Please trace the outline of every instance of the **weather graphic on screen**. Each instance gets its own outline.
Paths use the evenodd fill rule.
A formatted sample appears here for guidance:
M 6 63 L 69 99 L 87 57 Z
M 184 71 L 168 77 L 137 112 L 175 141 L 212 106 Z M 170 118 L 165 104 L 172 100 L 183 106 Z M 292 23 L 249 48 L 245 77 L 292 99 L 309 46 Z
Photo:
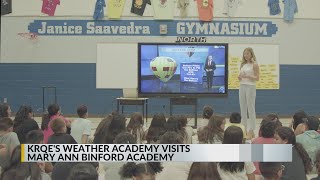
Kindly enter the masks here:
M 225 94 L 227 81 L 226 77 L 227 59 L 227 44 L 200 44 L 195 45 L 185 44 L 139 44 L 139 89 L 140 93 L 161 94 L 166 94 L 170 93 L 177 94 Z
M 155 76 L 161 80 L 162 82 L 166 82 L 170 80 L 176 71 L 177 67 L 177 64 L 175 60 L 169 57 L 155 57 L 150 63 L 150 67 L 152 70 Z

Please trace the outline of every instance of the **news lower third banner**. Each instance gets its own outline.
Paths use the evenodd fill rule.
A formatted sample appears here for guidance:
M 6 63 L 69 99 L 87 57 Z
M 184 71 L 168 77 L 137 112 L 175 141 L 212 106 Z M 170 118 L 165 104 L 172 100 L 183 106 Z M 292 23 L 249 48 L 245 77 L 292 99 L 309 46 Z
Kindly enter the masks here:
M 166 162 L 170 161 L 175 162 L 288 162 L 292 161 L 292 144 L 21 144 L 21 162 L 112 162 L 139 162 L 143 161 L 154 162 Z

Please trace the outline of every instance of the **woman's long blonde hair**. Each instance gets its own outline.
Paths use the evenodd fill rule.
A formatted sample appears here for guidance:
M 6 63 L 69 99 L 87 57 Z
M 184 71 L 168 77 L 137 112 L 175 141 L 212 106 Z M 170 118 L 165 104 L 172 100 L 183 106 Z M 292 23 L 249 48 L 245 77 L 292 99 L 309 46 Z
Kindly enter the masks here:
M 251 47 L 247 47 L 249 48 L 244 49 L 243 54 L 241 65 L 241 68 L 245 63 L 246 65 L 246 61 L 244 57 L 244 53 L 245 51 L 249 51 L 251 53 L 252 57 L 252 62 L 255 63 L 256 61 L 256 57 L 252 48 Z

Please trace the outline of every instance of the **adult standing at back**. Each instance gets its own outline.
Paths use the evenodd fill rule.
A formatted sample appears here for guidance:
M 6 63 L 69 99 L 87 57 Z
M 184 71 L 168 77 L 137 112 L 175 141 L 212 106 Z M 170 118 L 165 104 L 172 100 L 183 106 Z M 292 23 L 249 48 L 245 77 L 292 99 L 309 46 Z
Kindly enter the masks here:
M 86 106 L 84 105 L 80 105 L 77 109 L 77 113 L 79 117 L 72 122 L 71 127 L 71 136 L 76 140 L 78 144 L 84 144 L 88 143 L 88 140 L 91 133 L 91 122 L 87 119 L 86 119 L 88 116 L 88 111 Z
M 256 83 L 259 79 L 259 65 L 257 64 L 255 55 L 252 48 L 249 47 L 244 50 L 243 55 L 242 61 L 240 69 L 240 73 L 238 77 L 239 81 L 240 81 L 239 96 L 240 107 L 242 120 L 241 122 L 244 124 L 248 133 L 247 134 L 248 138 L 251 139 L 254 137 L 254 131 L 256 124 L 255 100 L 256 98 Z M 249 114 L 249 119 L 248 117 Z

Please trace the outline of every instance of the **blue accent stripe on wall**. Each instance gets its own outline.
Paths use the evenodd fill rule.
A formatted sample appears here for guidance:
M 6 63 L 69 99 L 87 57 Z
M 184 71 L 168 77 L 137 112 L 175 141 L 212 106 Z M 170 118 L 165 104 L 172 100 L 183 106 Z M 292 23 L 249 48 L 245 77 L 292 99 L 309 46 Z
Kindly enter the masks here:
M 42 86 L 57 86 L 58 103 L 62 106 L 62 112 L 66 114 L 76 114 L 76 107 L 80 104 L 84 104 L 88 105 L 90 114 L 106 114 L 116 109 L 116 102 L 115 98 L 122 96 L 122 90 L 96 89 L 96 66 L 94 63 L 86 64 L 77 64 L 73 63 L 59 64 L 35 63 L 37 64 L 19 63 L 10 63 L 6 64 L 0 64 L 0 102 L 6 97 L 14 112 L 16 112 L 21 104 L 28 104 L 33 106 L 35 112 L 42 112 Z M 303 109 L 312 114 L 318 114 L 320 110 L 320 87 L 319 78 L 320 66 L 308 65 L 280 65 L 280 90 L 257 90 L 256 109 L 258 115 L 263 115 L 270 112 L 274 112 L 283 115 L 292 115 L 296 110 Z M 203 105 L 208 104 L 213 105 L 217 113 L 227 115 L 234 111 L 239 111 L 238 90 L 230 90 L 228 97 L 199 98 L 198 114 L 201 114 Z M 151 98 L 149 101 L 149 115 L 158 112 L 169 113 L 169 98 Z M 186 113 L 191 115 L 193 111 L 192 107 L 185 106 L 174 106 L 174 113 Z M 46 105 L 54 101 L 53 91 L 46 91 L 45 95 Z M 140 111 L 140 107 L 125 107 L 127 112 Z

